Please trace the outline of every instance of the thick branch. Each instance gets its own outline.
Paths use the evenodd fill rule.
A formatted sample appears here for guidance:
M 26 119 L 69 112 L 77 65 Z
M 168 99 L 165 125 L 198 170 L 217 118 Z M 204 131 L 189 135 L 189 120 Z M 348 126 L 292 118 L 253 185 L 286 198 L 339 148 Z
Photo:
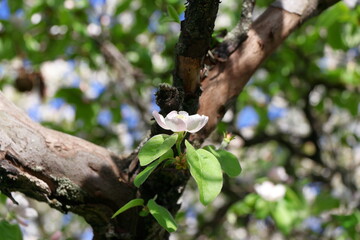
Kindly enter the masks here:
M 242 5 L 242 12 L 240 21 L 234 29 L 226 35 L 223 42 L 212 52 L 216 55 L 217 59 L 221 59 L 222 61 L 226 61 L 229 56 L 237 49 L 242 42 L 246 40 L 247 36 L 247 32 L 248 32 L 251 26 L 252 22 L 252 14 L 255 4 L 255 0 L 243 0 Z
M 126 183 L 126 175 L 122 174 L 122 169 L 126 168 L 126 162 L 105 149 L 75 137 L 45 128 L 29 119 L 24 113 L 11 103 L 0 93 L 0 190 L 5 193 L 13 191 L 20 191 L 33 198 L 47 203 L 51 206 L 63 212 L 71 211 L 84 217 L 89 224 L 94 228 L 95 239 L 103 239 L 105 232 L 114 225 L 110 220 L 110 216 L 120 207 L 135 196 L 135 190 Z M 119 229 L 112 229 L 116 233 L 123 232 L 128 235 L 136 224 L 136 219 L 125 213 L 123 219 L 119 218 L 116 225 Z
M 202 61 L 204 57 L 209 49 L 211 37 L 213 30 L 219 4 L 219 0 L 188 0 L 188 5 L 185 12 L 185 19 L 181 24 L 181 32 L 179 40 L 176 47 L 176 66 L 174 74 L 174 86 L 183 88 L 186 95 L 195 95 L 200 83 L 200 70 L 202 66 Z
M 195 136 L 193 136 L 193 140 L 197 139 L 201 142 L 212 132 L 225 113 L 228 108 L 240 93 L 247 82 L 259 66 L 304 20 L 302 15 L 289 12 L 278 7 L 270 7 L 253 23 L 252 27 L 248 33 L 248 37 L 236 51 L 231 55 L 226 63 L 219 63 L 214 66 L 202 83 L 202 86 L 204 90 L 200 98 L 200 107 L 197 113 L 209 116 L 209 121 L 205 128 Z M 314 9 L 310 12 L 304 13 L 304 17 L 308 17 L 316 13 L 318 14 L 338 1 L 334 0 L 322 2 Z M 311 1 L 301 1 L 304 5 L 308 4 L 312 6 Z

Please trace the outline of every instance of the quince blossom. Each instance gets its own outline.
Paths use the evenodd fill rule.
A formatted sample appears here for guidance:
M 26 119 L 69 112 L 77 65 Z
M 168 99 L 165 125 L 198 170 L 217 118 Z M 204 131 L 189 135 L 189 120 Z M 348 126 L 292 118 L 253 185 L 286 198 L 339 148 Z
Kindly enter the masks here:
M 208 121 L 208 117 L 206 116 L 197 114 L 193 115 L 189 115 L 187 112 L 183 111 L 171 111 L 165 118 L 160 114 L 156 111 L 153 111 L 153 115 L 158 125 L 164 129 L 173 131 L 174 132 L 184 132 L 184 131 L 192 133 L 198 132 L 201 128 L 203 128 Z
M 31 208 L 29 202 L 22 194 L 18 193 L 13 193 L 13 197 L 15 198 L 18 203 L 18 205 L 14 203 L 8 198 L 6 201 L 6 206 L 8 210 L 9 211 L 13 212 L 17 215 L 15 216 L 19 218 L 21 224 L 22 223 L 24 219 L 34 219 L 38 216 L 38 212 L 33 208 Z
M 284 167 L 273 167 L 268 173 L 268 178 L 274 182 L 285 182 L 289 180 L 289 177 Z
M 285 196 L 286 190 L 285 186 L 281 184 L 276 184 L 275 186 L 272 182 L 268 181 L 266 181 L 260 184 L 255 184 L 255 186 L 254 187 L 256 192 L 264 199 L 268 201 L 272 201 L 273 202 L 281 199 Z

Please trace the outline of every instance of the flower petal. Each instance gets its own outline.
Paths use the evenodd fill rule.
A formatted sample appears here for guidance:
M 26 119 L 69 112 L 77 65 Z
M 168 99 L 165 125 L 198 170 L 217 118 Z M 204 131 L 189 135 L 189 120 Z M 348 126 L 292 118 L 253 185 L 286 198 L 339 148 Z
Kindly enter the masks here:
M 186 124 L 187 124 L 187 131 L 191 133 L 193 133 L 197 132 L 202 128 L 203 128 L 208 121 L 208 117 L 203 115 L 196 114 L 188 117 Z
M 165 116 L 166 120 L 168 118 L 174 118 L 178 116 L 178 112 L 174 110 L 167 114 L 166 118 Z
M 153 111 L 152 114 L 159 126 L 163 128 L 164 129 L 169 130 L 170 128 L 166 125 L 164 117 L 156 111 Z
M 186 125 L 185 120 L 177 117 L 170 118 L 166 117 L 165 120 L 166 126 L 168 126 L 171 131 L 175 132 L 179 132 L 186 131 Z
M 181 115 L 185 117 L 188 117 L 190 115 L 185 111 L 179 111 L 179 115 Z

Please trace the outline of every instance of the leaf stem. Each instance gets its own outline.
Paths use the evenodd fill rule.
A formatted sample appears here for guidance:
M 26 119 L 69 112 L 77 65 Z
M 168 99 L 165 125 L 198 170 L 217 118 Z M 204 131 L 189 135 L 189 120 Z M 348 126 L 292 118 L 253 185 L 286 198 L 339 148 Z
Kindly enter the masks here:
M 185 132 L 179 132 L 178 134 L 178 138 L 176 142 L 176 147 L 179 157 L 182 153 L 181 148 L 181 144 L 185 135 Z

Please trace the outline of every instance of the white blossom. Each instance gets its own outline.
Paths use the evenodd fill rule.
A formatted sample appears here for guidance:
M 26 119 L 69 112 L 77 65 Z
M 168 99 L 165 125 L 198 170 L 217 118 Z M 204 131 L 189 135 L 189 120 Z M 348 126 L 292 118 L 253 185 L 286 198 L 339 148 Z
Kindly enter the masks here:
M 273 167 L 268 173 L 268 175 L 269 179 L 275 182 L 286 182 L 289 178 L 288 173 L 287 175 L 285 168 L 281 166 L 279 167 Z
M 283 198 L 285 196 L 286 190 L 285 186 L 281 184 L 276 184 L 275 186 L 272 182 L 268 181 L 266 181 L 260 184 L 255 184 L 255 191 L 264 199 L 268 201 L 276 201 Z
M 156 111 L 153 111 L 153 115 L 156 121 L 159 125 L 161 127 L 167 130 L 170 130 L 174 132 L 182 132 L 186 131 L 192 133 L 198 132 L 201 128 L 203 128 L 208 121 L 208 117 L 206 116 L 197 114 L 193 115 L 189 115 L 187 112 L 183 111 L 178 111 L 180 112 L 174 111 L 170 112 L 165 118 L 160 114 Z
M 19 217 L 25 219 L 33 219 L 37 217 L 38 216 L 38 212 L 33 208 L 30 207 L 29 204 L 28 200 L 21 194 L 17 193 L 13 193 L 14 200 L 15 199 L 18 203 L 18 205 L 14 203 L 8 198 L 6 202 L 6 206 L 8 210 L 9 211 L 14 212 L 18 218 Z

